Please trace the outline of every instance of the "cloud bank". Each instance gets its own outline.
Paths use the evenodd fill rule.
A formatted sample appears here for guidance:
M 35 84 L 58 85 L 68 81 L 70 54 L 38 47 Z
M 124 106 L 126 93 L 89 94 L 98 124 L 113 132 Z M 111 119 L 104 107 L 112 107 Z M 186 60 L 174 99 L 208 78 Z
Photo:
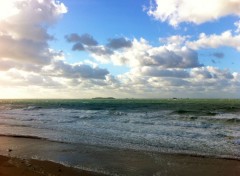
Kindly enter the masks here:
M 190 97 L 211 97 L 215 95 L 216 90 L 222 93 L 223 97 L 230 92 L 234 94 L 239 88 L 239 73 L 234 73 L 226 69 L 220 69 L 216 67 L 208 66 L 200 63 L 198 53 L 194 46 L 198 43 L 199 38 L 195 41 L 190 41 L 191 36 L 173 36 L 160 39 L 161 44 L 158 46 L 153 46 L 147 40 L 142 38 L 138 39 L 126 40 L 132 45 L 128 47 L 109 47 L 109 39 L 106 44 L 100 44 L 90 47 L 85 47 L 85 52 L 87 52 L 98 62 L 116 65 L 125 66 L 129 67 L 129 71 L 114 77 L 112 82 L 98 82 L 98 86 L 106 88 L 111 92 L 117 95 L 117 92 L 124 92 L 128 95 L 139 97 L 144 97 L 143 95 L 150 97 L 156 97 L 156 92 L 162 92 L 161 97 L 175 96 Z M 222 58 L 226 56 L 221 52 L 214 52 L 209 54 L 210 55 L 216 58 Z M 199 45 L 196 49 L 202 47 L 205 45 Z M 115 41 L 119 41 L 117 37 Z

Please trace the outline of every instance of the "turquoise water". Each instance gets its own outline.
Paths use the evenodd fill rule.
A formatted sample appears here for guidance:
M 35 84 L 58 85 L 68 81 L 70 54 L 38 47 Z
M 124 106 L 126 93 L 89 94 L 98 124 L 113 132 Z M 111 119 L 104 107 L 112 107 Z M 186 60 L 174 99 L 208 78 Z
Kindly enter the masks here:
M 203 155 L 232 158 L 240 159 L 240 100 L 194 99 L 178 99 L 146 100 L 126 99 L 122 100 L 98 99 L 92 100 L 1 100 L 0 105 L 0 134 L 10 136 L 22 136 L 48 139 L 46 140 L 75 144 L 85 144 L 99 146 L 106 146 L 115 148 L 119 148 L 149 151 Z

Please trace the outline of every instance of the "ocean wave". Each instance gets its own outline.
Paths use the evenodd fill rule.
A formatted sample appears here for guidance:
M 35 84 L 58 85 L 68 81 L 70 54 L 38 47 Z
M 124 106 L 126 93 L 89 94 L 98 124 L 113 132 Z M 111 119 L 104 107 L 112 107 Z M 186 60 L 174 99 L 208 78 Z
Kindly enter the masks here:
M 28 107 L 24 107 L 23 110 L 27 111 L 38 110 L 44 108 L 40 106 L 26 106 Z
M 37 136 L 28 135 L 24 135 L 10 134 L 0 134 L 0 136 L 5 137 L 21 138 L 38 139 L 43 140 L 47 140 L 52 141 L 50 139 Z
M 172 114 L 189 115 L 202 116 L 215 116 L 219 114 L 218 112 L 208 111 L 191 110 L 190 110 L 181 109 L 174 111 L 173 110 Z

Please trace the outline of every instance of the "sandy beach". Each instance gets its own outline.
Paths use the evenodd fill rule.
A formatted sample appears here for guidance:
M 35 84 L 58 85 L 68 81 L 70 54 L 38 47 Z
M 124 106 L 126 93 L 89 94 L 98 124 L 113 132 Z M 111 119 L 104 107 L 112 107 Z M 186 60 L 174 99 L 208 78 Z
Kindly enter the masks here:
M 44 140 L 14 137 L 1 136 L 0 139 L 0 152 L 2 156 L 0 156 L 0 176 L 15 176 L 50 175 L 59 176 L 92 175 L 134 175 L 143 176 L 147 175 L 176 176 L 228 176 L 240 176 L 240 160 L 221 159 L 208 157 L 200 157 L 187 155 L 171 154 L 167 154 L 155 152 L 149 152 L 100 147 L 84 145 L 72 146 L 67 144 L 52 142 Z M 67 167 L 57 163 L 68 163 L 71 167 Z
M 0 176 L 41 176 L 45 175 L 52 176 L 80 176 L 78 175 L 87 176 L 96 176 L 101 175 L 103 174 L 98 174 L 93 172 L 85 171 L 78 169 L 73 168 L 64 166 L 63 165 L 48 161 L 43 161 L 28 159 L 22 159 L 3 156 L 0 156 Z

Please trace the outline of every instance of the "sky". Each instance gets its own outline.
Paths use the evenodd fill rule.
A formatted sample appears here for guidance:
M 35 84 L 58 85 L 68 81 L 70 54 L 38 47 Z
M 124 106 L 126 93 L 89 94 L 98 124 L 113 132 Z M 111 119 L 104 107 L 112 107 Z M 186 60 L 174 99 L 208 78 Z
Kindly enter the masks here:
M 240 0 L 203 0 L 199 1 L 191 0 L 123 0 L 119 1 L 99 0 L 13 0 L 5 1 L 1 0 L 0 9 L 0 98 L 81 98 L 104 97 L 129 98 L 240 98 Z

